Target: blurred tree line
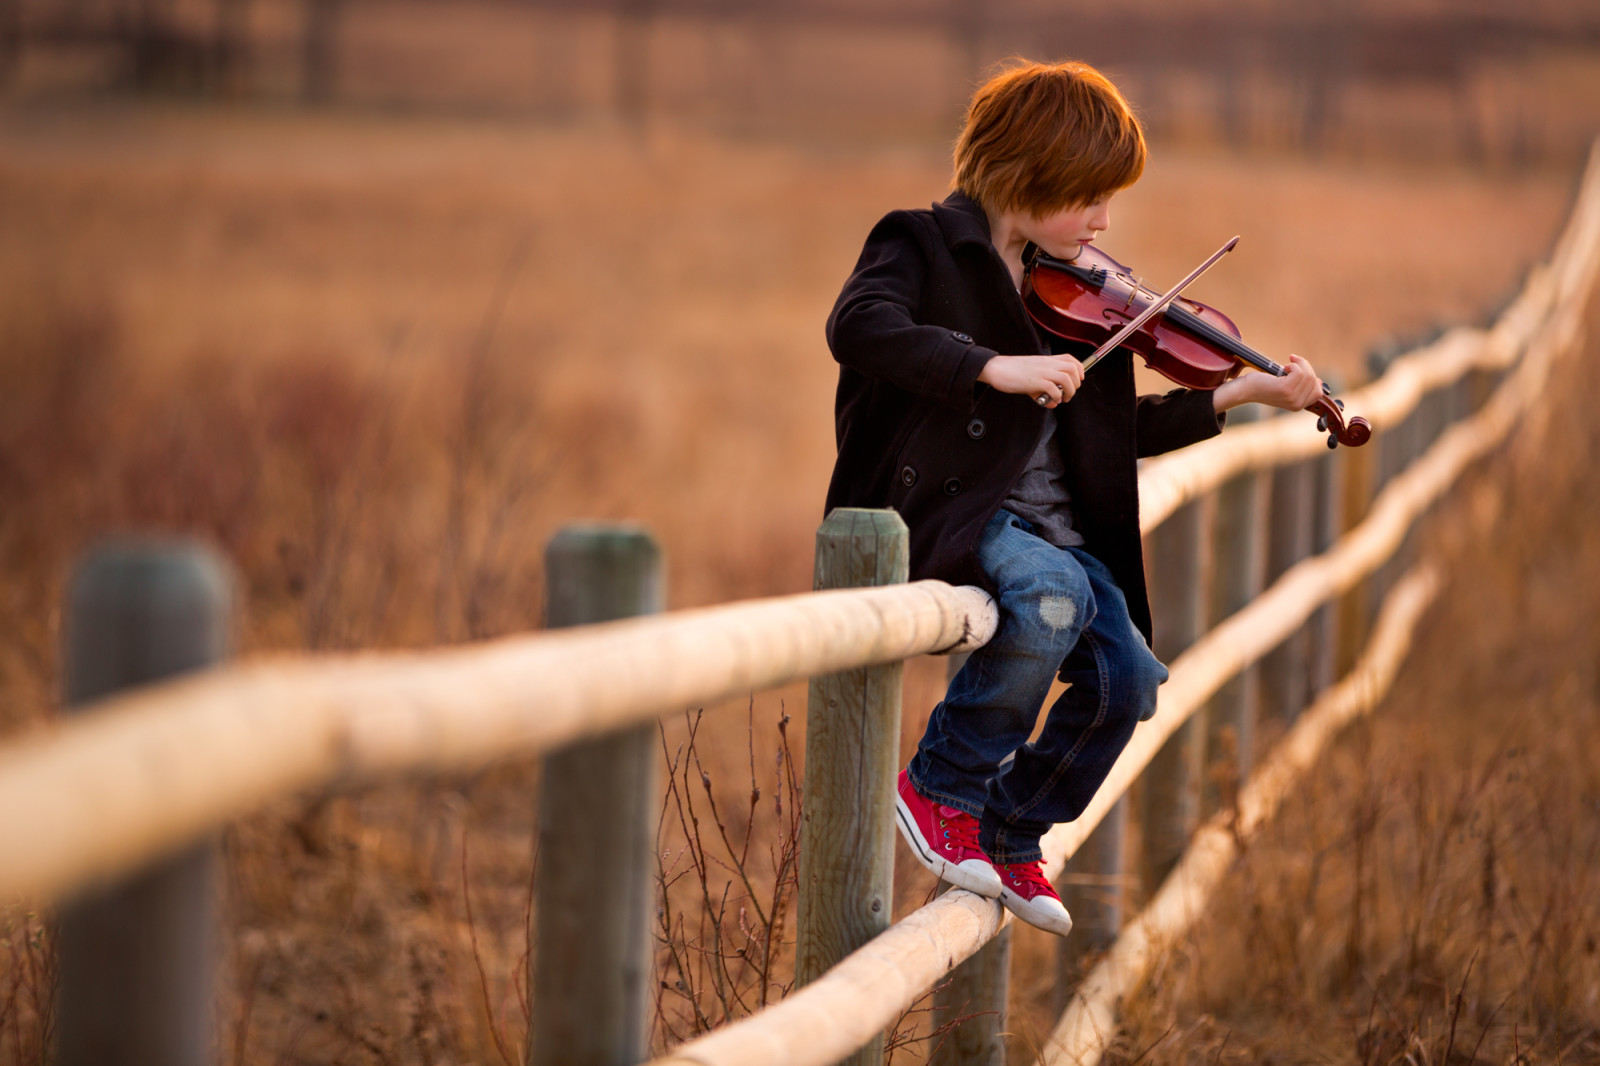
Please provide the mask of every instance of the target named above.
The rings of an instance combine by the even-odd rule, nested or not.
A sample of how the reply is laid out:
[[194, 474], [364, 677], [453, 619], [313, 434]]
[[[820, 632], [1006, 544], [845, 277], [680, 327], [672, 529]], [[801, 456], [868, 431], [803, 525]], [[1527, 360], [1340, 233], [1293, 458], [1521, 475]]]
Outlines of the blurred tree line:
[[[633, 124], [682, 115], [759, 132], [782, 132], [841, 85], [859, 129], [944, 130], [984, 68], [1007, 55], [1083, 58], [1114, 73], [1129, 91], [1157, 136], [1195, 138], [1238, 148], [1264, 144], [1316, 154], [1362, 141], [1359, 132], [1387, 128], [1390, 148], [1420, 147], [1473, 162], [1576, 158], [1600, 125], [1600, 6], [1584, 0], [1531, 0], [1513, 6], [1481, 0], [1298, 0], [1166, 0], [1140, 5], [1065, 5], [1038, 0], [523, 0], [0, 0], [0, 84], [25, 91], [30, 58], [76, 54], [111, 89], [229, 98], [533, 112], [564, 118], [604, 116]], [[908, 128], [906, 95], [928, 99]], [[520, 47], [520, 73], [505, 52]], [[932, 70], [927, 86], [913, 72]]]

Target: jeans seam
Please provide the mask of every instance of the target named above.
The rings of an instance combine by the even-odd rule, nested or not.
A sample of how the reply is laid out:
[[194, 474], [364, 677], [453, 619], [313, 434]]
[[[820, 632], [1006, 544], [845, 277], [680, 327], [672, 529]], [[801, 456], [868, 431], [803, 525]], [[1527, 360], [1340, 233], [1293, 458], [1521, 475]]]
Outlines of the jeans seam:
[[978, 803], [976, 812], [970, 808], [974, 806], [970, 801], [958, 798], [942, 792], [927, 788], [911, 774], [908, 768], [907, 777], [915, 791], [926, 799], [935, 800], [976, 818], [981, 817], [983, 805]]
[[1025, 815], [1052, 793], [1060, 778], [1072, 764], [1093, 735], [1105, 723], [1110, 699], [1108, 669], [1103, 651], [1089, 630], [1085, 629], [1079, 639], [1088, 643], [1094, 655], [1099, 682], [1099, 698], [1096, 716], [1089, 726], [1083, 730], [1074, 746], [1060, 759], [1052, 772], [1026, 803], [1018, 805], [1005, 819], [1007, 824], [1014, 824], [1014, 819]]
[[1036, 845], [1025, 852], [1003, 849], [1000, 845], [1001, 834], [997, 832], [995, 854], [988, 856], [992, 862], [1004, 865], [1041, 861], [1043, 857], [1042, 849]]

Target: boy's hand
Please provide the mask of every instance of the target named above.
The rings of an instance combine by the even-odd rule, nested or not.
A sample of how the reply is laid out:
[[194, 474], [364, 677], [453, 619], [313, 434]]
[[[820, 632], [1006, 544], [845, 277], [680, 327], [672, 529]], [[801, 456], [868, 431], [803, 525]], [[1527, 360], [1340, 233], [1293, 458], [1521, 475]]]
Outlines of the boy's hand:
[[1265, 373], [1246, 372], [1219, 386], [1213, 393], [1214, 408], [1218, 413], [1248, 402], [1255, 402], [1292, 411], [1304, 410], [1321, 393], [1322, 383], [1309, 362], [1297, 355], [1289, 355], [1286, 376], [1280, 377]]
[[1081, 383], [1084, 372], [1083, 364], [1070, 355], [1009, 356], [997, 354], [987, 362], [978, 376], [978, 380], [1002, 392], [1030, 396], [1042, 407], [1054, 408], [1071, 399]]

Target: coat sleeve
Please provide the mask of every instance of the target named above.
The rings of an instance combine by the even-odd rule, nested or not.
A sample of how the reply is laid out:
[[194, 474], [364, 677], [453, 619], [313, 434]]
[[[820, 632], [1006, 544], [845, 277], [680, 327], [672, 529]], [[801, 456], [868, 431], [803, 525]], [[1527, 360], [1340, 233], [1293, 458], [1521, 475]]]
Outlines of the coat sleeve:
[[1225, 415], [1215, 413], [1212, 392], [1179, 388], [1162, 395], [1138, 396], [1136, 422], [1136, 455], [1140, 458], [1161, 454], [1218, 435], [1225, 423]]
[[917, 395], [961, 409], [970, 409], [975, 403], [977, 378], [984, 365], [997, 354], [960, 331], [920, 322], [917, 317], [929, 282], [929, 255], [947, 254], [941, 241], [909, 211], [896, 211], [883, 218], [870, 233], [863, 250], [827, 321], [827, 339], [835, 360], [871, 379], [884, 381]]

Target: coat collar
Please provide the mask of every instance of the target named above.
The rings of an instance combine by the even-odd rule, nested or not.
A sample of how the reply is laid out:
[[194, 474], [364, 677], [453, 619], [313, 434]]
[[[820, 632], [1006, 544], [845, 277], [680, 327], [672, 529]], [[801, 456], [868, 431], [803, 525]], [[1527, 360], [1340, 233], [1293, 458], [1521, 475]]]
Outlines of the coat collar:
[[932, 204], [932, 210], [944, 236], [948, 247], [954, 250], [962, 245], [976, 243], [989, 247], [991, 238], [988, 217], [980, 204], [958, 189], [950, 194], [943, 202]]
[[982, 206], [959, 189], [950, 194], [943, 202], [932, 204], [932, 211], [950, 250], [954, 252], [964, 246], [977, 246], [980, 260], [987, 263], [987, 269], [992, 278], [992, 296], [1005, 311], [1022, 338], [1030, 338], [1035, 352], [1049, 351], [1031, 321], [1013, 284], [1012, 277], [992, 243], [988, 217]]

